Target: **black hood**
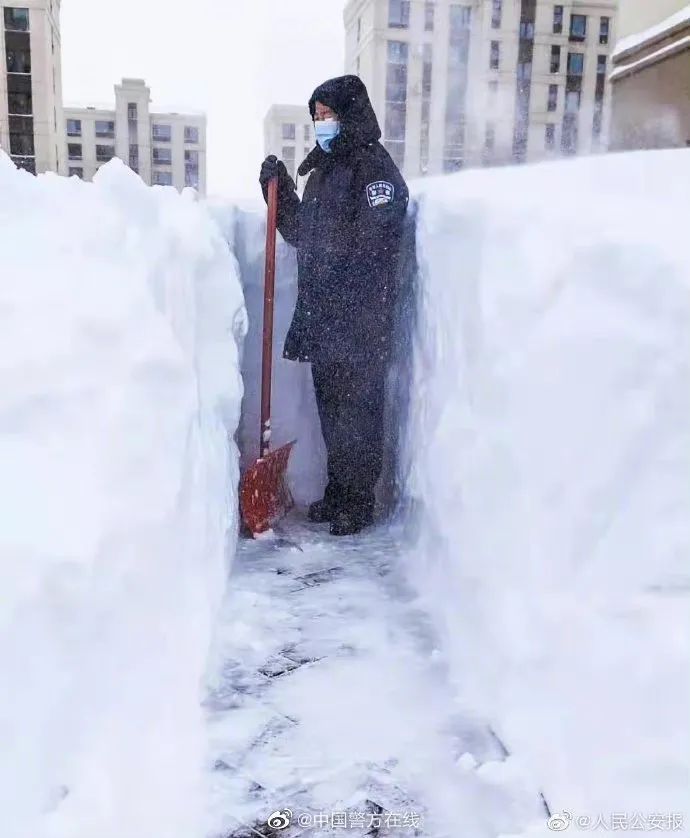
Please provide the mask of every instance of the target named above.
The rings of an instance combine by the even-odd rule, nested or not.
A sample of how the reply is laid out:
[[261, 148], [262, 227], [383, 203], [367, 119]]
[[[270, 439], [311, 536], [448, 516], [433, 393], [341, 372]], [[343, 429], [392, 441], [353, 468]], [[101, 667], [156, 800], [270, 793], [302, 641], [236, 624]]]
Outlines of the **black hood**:
[[[335, 154], [360, 146], [366, 146], [381, 139], [381, 131], [365, 85], [358, 76], [347, 75], [328, 80], [316, 88], [309, 101], [309, 109], [313, 120], [315, 112], [315, 105], [318, 101], [331, 108], [338, 116], [342, 132], [334, 142], [332, 148]], [[317, 146], [308, 156], [299, 168], [299, 175], [304, 176], [328, 156]]]

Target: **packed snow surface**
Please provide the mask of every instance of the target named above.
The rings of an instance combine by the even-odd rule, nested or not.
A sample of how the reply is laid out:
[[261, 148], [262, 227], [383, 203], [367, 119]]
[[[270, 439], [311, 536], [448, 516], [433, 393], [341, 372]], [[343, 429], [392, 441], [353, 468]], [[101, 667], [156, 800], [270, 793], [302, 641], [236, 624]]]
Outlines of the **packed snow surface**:
[[292, 820], [291, 838], [317, 838], [341, 831], [354, 836], [377, 835], [404, 838], [416, 836], [489, 838], [520, 831], [538, 819], [546, 823], [545, 803], [522, 769], [518, 757], [509, 755], [485, 720], [460, 713], [429, 618], [405, 583], [399, 557], [408, 538], [402, 528], [383, 525], [354, 538], [329, 539], [326, 526], [305, 525], [300, 510], [280, 525], [280, 533], [256, 542], [241, 542], [215, 645], [207, 707], [212, 760], [212, 819], [207, 833], [218, 838], [246, 838], [270, 834], [265, 829], [273, 812]]
[[219, 231], [191, 191], [181, 196], [172, 189], [148, 188], [117, 160], [100, 169], [93, 184], [49, 175], [36, 178], [18, 170], [0, 153], [0, 326], [0, 489], [3, 525], [0, 529], [0, 743], [0, 807], [3, 838], [189, 838], [197, 833], [205, 804], [202, 781], [205, 752], [201, 684], [216, 611], [226, 583], [226, 538], [234, 539], [238, 463], [231, 437], [238, 423], [241, 394], [238, 344], [247, 326], [235, 264]]
[[407, 554], [407, 565], [435, 618], [463, 707], [487, 716], [512, 753], [518, 753], [543, 789], [551, 808], [584, 817], [685, 812], [686, 830], [689, 749], [690, 447], [690, 250], [687, 245], [690, 150], [608, 156], [520, 168], [470, 172], [427, 182], [418, 189], [419, 310], [408, 490], [421, 506], [418, 541]]

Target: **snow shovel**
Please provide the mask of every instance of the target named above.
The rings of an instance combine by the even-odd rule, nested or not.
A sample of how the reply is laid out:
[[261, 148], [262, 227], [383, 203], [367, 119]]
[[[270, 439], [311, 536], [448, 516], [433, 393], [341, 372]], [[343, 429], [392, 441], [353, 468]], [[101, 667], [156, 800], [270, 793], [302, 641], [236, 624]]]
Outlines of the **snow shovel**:
[[248, 530], [255, 536], [267, 531], [288, 512], [293, 505], [293, 500], [286, 482], [286, 472], [291, 451], [295, 440], [271, 452], [271, 391], [276, 249], [276, 238], [278, 203], [278, 179], [273, 177], [268, 186], [268, 208], [266, 244], [263, 325], [261, 408], [261, 422], [258, 460], [245, 472], [240, 483], [240, 503], [242, 518]]

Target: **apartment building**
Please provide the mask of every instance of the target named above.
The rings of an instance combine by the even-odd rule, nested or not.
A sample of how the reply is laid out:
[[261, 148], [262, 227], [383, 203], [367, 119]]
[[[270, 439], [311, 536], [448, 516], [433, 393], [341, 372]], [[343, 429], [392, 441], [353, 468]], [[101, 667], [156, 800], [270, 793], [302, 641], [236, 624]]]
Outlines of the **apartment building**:
[[65, 172], [63, 133], [60, 24], [60, 0], [19, 0], [11, 3], [0, 0], [0, 147], [11, 156], [16, 165], [35, 174], [48, 171]]
[[346, 70], [359, 75], [368, 87], [382, 127], [384, 144], [408, 177], [455, 171], [464, 167], [539, 160], [553, 156], [597, 151], [606, 145], [610, 92], [607, 82], [618, 0], [569, 0], [560, 4], [538, 0], [470, 0], [460, 3], [449, 0], [349, 0], [344, 13], [346, 36]]
[[287, 169], [295, 181], [299, 189], [303, 188], [306, 179], [298, 178], [297, 171], [300, 164], [315, 145], [313, 122], [307, 105], [276, 104], [269, 109], [264, 120], [264, 150], [266, 156], [273, 154], [284, 161]]
[[615, 150], [690, 146], [690, 4], [685, 0], [657, 0], [651, 5], [648, 0], [624, 0], [621, 7], [621, 21], [625, 35], [616, 45], [611, 76], [612, 100], [611, 148]]
[[91, 181], [99, 167], [117, 155], [148, 184], [173, 186], [180, 190], [186, 187], [194, 187], [201, 195], [206, 195], [206, 117], [202, 114], [187, 114], [151, 109], [151, 90], [142, 79], [124, 79], [115, 88], [115, 106], [64, 107], [64, 140], [67, 150], [68, 174]]

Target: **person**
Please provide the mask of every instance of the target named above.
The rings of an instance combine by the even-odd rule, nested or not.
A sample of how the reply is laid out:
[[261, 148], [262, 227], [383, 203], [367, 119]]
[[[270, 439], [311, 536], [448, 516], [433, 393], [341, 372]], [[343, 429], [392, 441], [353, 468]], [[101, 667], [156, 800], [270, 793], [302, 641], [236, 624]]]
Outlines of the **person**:
[[300, 202], [294, 183], [283, 162], [271, 155], [262, 163], [259, 180], [266, 200], [270, 179], [278, 178], [278, 229], [285, 240], [298, 249], [298, 297], [283, 351], [286, 359], [311, 363], [316, 399], [327, 456], [328, 480], [323, 499], [310, 505], [308, 516], [313, 522], [329, 522], [332, 535], [353, 535], [373, 521], [376, 485], [382, 469], [384, 434], [384, 384], [392, 333], [398, 262], [409, 196], [405, 181], [380, 140], [381, 131], [365, 86], [358, 77], [349, 75], [328, 80], [315, 90], [309, 102], [317, 143], [297, 170], [300, 176], [310, 175]]

